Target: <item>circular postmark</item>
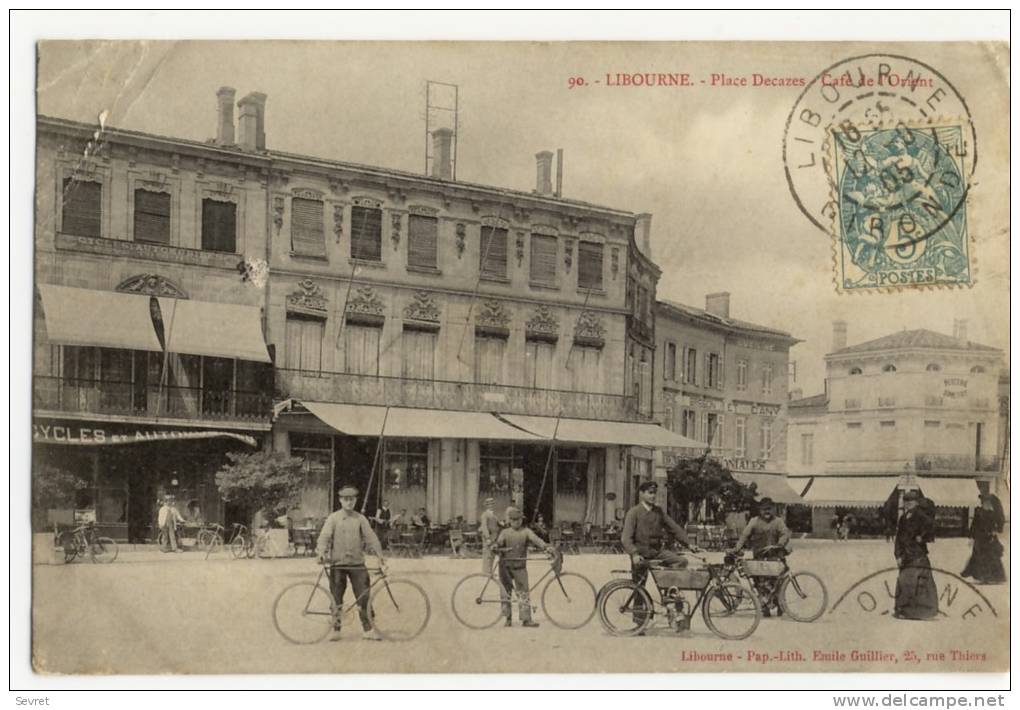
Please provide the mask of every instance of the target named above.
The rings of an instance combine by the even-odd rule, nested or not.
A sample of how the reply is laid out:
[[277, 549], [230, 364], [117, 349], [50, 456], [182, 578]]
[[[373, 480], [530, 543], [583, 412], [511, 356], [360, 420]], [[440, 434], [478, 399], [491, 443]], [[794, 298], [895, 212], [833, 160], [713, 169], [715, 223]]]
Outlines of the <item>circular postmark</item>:
[[883, 290], [908, 287], [971, 285], [973, 278], [965, 205], [976, 166], [976, 132], [965, 100], [937, 70], [917, 60], [898, 55], [874, 54], [845, 59], [820, 72], [804, 89], [788, 115], [783, 143], [784, 169], [792, 197], [811, 222], [833, 237], [834, 278], [838, 291]]
[[950, 212], [957, 212], [965, 199], [977, 161], [977, 139], [970, 111], [964, 98], [940, 72], [925, 63], [905, 56], [886, 54], [868, 54], [844, 59], [823, 70], [807, 84], [788, 114], [783, 139], [783, 163], [789, 189], [798, 207], [815, 226], [828, 234], [838, 209], [829, 156], [825, 152], [833, 129], [872, 126], [918, 125], [953, 116], [961, 127], [961, 149], [969, 158], [959, 202], [951, 207]]
[[[891, 566], [866, 575], [854, 583], [836, 599], [829, 609], [829, 615], [862, 615], [868, 617], [890, 617], [893, 613], [896, 600], [897, 580], [900, 570]], [[927, 569], [931, 572], [936, 598], [937, 618], [955, 618], [967, 621], [984, 619], [998, 616], [996, 609], [980, 589], [955, 573], [932, 567]]]

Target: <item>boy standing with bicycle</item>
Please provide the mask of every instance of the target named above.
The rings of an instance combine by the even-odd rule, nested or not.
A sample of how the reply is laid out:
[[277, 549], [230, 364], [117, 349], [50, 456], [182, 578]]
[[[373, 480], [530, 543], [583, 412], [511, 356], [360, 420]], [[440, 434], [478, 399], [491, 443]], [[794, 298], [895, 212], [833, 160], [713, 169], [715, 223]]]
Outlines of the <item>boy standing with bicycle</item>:
[[[344, 486], [338, 493], [341, 509], [331, 514], [326, 520], [318, 539], [316, 550], [320, 563], [331, 565], [329, 576], [330, 590], [338, 608], [342, 608], [344, 594], [349, 579], [357, 600], [364, 640], [380, 640], [380, 636], [373, 628], [368, 592], [370, 584], [368, 571], [365, 567], [364, 547], [379, 558], [381, 568], [386, 569], [381, 545], [367, 518], [354, 509], [359, 490], [352, 486]], [[341, 638], [341, 620], [338, 616], [334, 621], [334, 628], [330, 640], [338, 642]]]
[[511, 590], [516, 589], [519, 601], [519, 614], [523, 627], [533, 628], [540, 625], [532, 620], [529, 593], [529, 580], [526, 564], [529, 544], [545, 551], [550, 551], [550, 547], [528, 528], [523, 526], [523, 513], [519, 508], [510, 507], [506, 514], [511, 527], [502, 530], [496, 538], [495, 548], [500, 551], [499, 573], [501, 585], [502, 608], [506, 627], [512, 626], [512, 608], [510, 602]]

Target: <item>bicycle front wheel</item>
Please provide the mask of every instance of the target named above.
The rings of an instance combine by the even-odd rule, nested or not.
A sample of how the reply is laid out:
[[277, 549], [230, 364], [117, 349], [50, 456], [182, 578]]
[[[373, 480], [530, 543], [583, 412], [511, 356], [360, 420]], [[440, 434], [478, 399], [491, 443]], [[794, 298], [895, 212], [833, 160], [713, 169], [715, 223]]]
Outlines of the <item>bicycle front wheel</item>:
[[406, 641], [416, 638], [425, 628], [430, 618], [431, 612], [430, 602], [426, 593], [418, 584], [409, 580], [394, 579], [383, 579], [375, 586], [370, 597], [373, 625], [380, 635], [390, 641]]
[[565, 629], [578, 629], [587, 624], [596, 613], [596, 591], [592, 583], [582, 575], [568, 572], [553, 576], [544, 587], [541, 594], [541, 604], [546, 617], [557, 627]]
[[245, 535], [236, 535], [230, 544], [230, 549], [232, 556], [236, 559], [242, 559], [246, 557], [247, 545]]
[[223, 540], [221, 535], [217, 533], [213, 533], [207, 541], [205, 547], [205, 559], [208, 559], [211, 554], [219, 552], [223, 546]]
[[789, 575], [784, 579], [778, 591], [777, 598], [781, 608], [785, 614], [796, 621], [803, 622], [811, 622], [819, 618], [824, 612], [827, 607], [828, 596], [826, 587], [818, 576], [810, 572], [796, 572]]
[[716, 584], [707, 590], [703, 603], [702, 612], [704, 620], [709, 629], [719, 637], [730, 640], [740, 640], [749, 637], [757, 628], [762, 617], [761, 604], [755, 592], [737, 583], [725, 583], [721, 585]]
[[254, 547], [255, 549], [255, 554], [261, 559], [271, 558], [276, 556], [274, 547], [268, 536], [263, 536], [256, 539]]
[[98, 563], [111, 563], [117, 558], [118, 552], [118, 548], [117, 544], [113, 539], [106, 537], [96, 537], [90, 544], [89, 554], [92, 561]]
[[325, 638], [332, 628], [334, 617], [334, 609], [331, 595], [324, 587], [312, 582], [299, 582], [285, 588], [277, 596], [272, 609], [274, 625], [279, 634], [288, 641], [295, 644], [314, 644]]
[[475, 629], [484, 629], [495, 625], [501, 617], [501, 584], [495, 576], [478, 573], [463, 578], [454, 588], [451, 600], [452, 610], [456, 618], [467, 627]]
[[604, 628], [611, 634], [618, 636], [633, 636], [641, 633], [651, 624], [654, 613], [653, 604], [650, 594], [643, 587], [629, 580], [617, 580], [604, 586], [599, 594], [598, 607], [600, 620]]

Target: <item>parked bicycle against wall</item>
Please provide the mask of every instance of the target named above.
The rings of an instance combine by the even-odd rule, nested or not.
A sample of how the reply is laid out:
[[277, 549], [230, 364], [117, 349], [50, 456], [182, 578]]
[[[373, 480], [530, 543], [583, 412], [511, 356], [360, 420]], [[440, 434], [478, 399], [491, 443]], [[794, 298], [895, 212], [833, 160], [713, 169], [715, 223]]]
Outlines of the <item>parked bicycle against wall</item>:
[[828, 595], [826, 586], [819, 576], [809, 571], [791, 571], [786, 559], [788, 550], [781, 546], [770, 546], [758, 551], [758, 556], [768, 559], [745, 559], [732, 553], [727, 555], [727, 562], [732, 564], [736, 574], [749, 580], [757, 593], [763, 609], [767, 611], [771, 607], [777, 608], [779, 614], [800, 622], [811, 622], [819, 618], [827, 607]]
[[118, 557], [118, 544], [111, 538], [97, 535], [94, 523], [87, 523], [68, 531], [56, 534], [56, 545], [63, 548], [65, 561], [69, 563], [79, 556], [83, 558], [87, 556], [94, 563], [111, 563]]
[[[352, 613], [358, 606], [360, 596], [344, 606], [336, 605], [328, 586], [328, 574], [333, 565], [323, 563], [316, 582], [297, 582], [283, 589], [275, 599], [272, 610], [274, 626], [283, 638], [294, 644], [312, 644], [322, 641], [332, 629], [340, 625], [343, 616]], [[427, 595], [420, 585], [410, 580], [388, 576], [383, 568], [366, 568], [373, 577], [368, 589], [362, 593], [369, 595], [369, 608], [373, 627], [385, 640], [406, 641], [416, 638], [427, 626], [431, 613], [430, 603]]]
[[695, 569], [678, 569], [663, 567], [653, 562], [648, 567], [660, 600], [654, 601], [644, 585], [633, 581], [631, 570], [614, 570], [613, 574], [626, 574], [628, 578], [611, 580], [598, 593], [598, 609], [601, 623], [610, 634], [621, 636], [632, 636], [644, 633], [651, 625], [656, 615], [665, 617], [669, 626], [677, 632], [688, 631], [692, 618], [700, 606], [704, 623], [715, 635], [728, 640], [747, 639], [757, 628], [763, 615], [758, 596], [749, 587], [732, 578], [734, 566], [728, 563], [710, 564], [704, 558], [688, 554], [702, 562], [703, 566]]
[[[542, 589], [539, 598], [544, 615], [556, 626], [565, 629], [580, 629], [592, 619], [596, 609], [596, 591], [594, 586], [585, 576], [575, 573], [562, 571], [563, 556], [557, 549], [546, 557], [530, 559], [548, 559], [551, 567], [529, 588], [529, 599], [534, 599], [534, 592], [549, 578]], [[452, 594], [451, 603], [454, 616], [464, 625], [474, 629], [484, 629], [494, 626], [502, 617], [503, 596], [507, 596], [512, 604], [518, 604], [516, 589], [511, 595], [505, 592], [497, 574], [476, 573], [464, 577], [455, 587]], [[505, 551], [496, 549], [496, 553], [501, 555]], [[498, 560], [493, 567], [498, 570]]]

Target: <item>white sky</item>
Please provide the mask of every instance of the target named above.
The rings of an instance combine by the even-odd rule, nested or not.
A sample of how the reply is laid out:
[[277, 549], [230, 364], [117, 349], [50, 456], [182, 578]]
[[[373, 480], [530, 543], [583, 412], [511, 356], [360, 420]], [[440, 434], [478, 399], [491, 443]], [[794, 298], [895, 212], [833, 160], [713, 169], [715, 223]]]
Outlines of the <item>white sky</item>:
[[268, 148], [414, 171], [423, 171], [425, 79], [457, 83], [461, 91], [458, 179], [525, 190], [534, 188], [534, 154], [541, 149], [565, 149], [564, 195], [630, 211], [653, 213], [653, 255], [663, 271], [657, 296], [703, 307], [706, 292], [731, 291], [731, 316], [787, 330], [805, 341], [791, 352], [806, 396], [821, 390], [833, 319], [848, 320], [851, 343], [918, 326], [950, 334], [954, 317], [968, 318], [970, 339], [1008, 350], [1008, 177], [1008, 82], [988, 45], [910, 46], [906, 52], [937, 67], [967, 99], [976, 121], [981, 159], [968, 213], [977, 238], [978, 282], [971, 290], [837, 296], [832, 285], [830, 240], [801, 214], [787, 189], [781, 159], [783, 127], [800, 89], [706, 88], [566, 88], [569, 76], [606, 80], [604, 74], [630, 71], [752, 74], [811, 77], [838, 59], [871, 50], [890, 51], [890, 45], [508, 43], [503, 44], [290, 42], [53, 42], [40, 45], [38, 111], [89, 122], [108, 109], [109, 125], [205, 141], [215, 135], [216, 89], [223, 85], [268, 94], [266, 128]]

